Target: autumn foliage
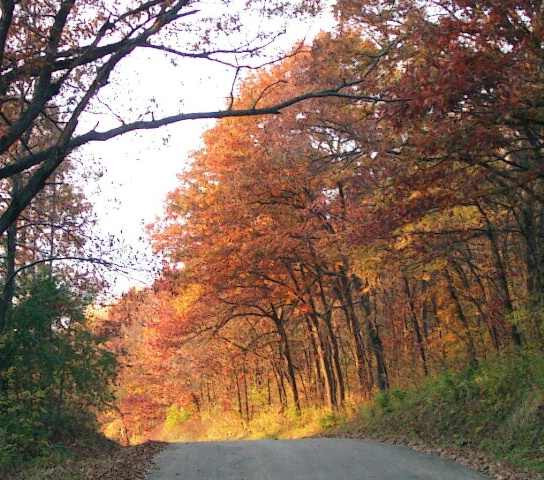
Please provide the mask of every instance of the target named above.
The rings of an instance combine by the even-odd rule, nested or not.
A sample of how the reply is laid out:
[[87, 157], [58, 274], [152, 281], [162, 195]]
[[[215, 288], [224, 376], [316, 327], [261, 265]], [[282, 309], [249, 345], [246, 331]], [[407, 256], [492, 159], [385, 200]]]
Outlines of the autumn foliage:
[[157, 408], [175, 405], [198, 413], [215, 409], [235, 411], [247, 422], [262, 408], [295, 409], [318, 405], [337, 410], [393, 386], [403, 387], [446, 368], [460, 370], [489, 358], [544, 345], [542, 318], [544, 275], [544, 212], [542, 151], [544, 138], [543, 42], [542, 5], [540, 1], [434, 2], [337, 1], [339, 28], [335, 34], [320, 34], [312, 44], [268, 70], [247, 78], [234, 103], [242, 109], [261, 101], [278, 103], [302, 90], [325, 90], [341, 83], [350, 87], [334, 98], [315, 98], [269, 117], [222, 119], [205, 134], [203, 148], [192, 155], [190, 170], [179, 175], [179, 186], [167, 199], [167, 215], [150, 228], [156, 250], [166, 259], [162, 276], [151, 290], [126, 295], [111, 311], [109, 322], [125, 334], [113, 335], [134, 359], [123, 375], [119, 407], [140, 435], [158, 425]]

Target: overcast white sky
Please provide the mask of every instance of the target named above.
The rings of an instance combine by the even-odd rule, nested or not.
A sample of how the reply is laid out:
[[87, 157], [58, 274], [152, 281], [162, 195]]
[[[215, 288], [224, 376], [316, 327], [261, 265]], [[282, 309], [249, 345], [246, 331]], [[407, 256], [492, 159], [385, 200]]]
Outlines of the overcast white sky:
[[[139, 132], [84, 147], [80, 152], [85, 158], [98, 160], [105, 168], [105, 173], [97, 185], [89, 185], [89, 191], [99, 192], [91, 197], [100, 220], [100, 229], [104, 235], [115, 235], [142, 252], [150, 252], [149, 243], [146, 238], [145, 227], [163, 213], [165, 196], [177, 186], [176, 175], [186, 168], [190, 152], [200, 147], [202, 134], [214, 121], [185, 121], [161, 130]], [[138, 98], [147, 99], [153, 95], [159, 108], [156, 112], [157, 119], [162, 111], [168, 113], [210, 111], [223, 109], [230, 90], [232, 77], [221, 66], [204, 61], [187, 61], [176, 66], [157, 55], [144, 54], [122, 65], [117, 77], [112, 79], [112, 103], [120, 112], [137, 106]], [[306, 26], [295, 20], [290, 23], [288, 33], [276, 46], [283, 51], [287, 50], [303, 37], [308, 38], [322, 28], [333, 25], [329, 18]], [[135, 285], [152, 282], [153, 278], [150, 274], [135, 274], [134, 278], [117, 278], [116, 293], [120, 293]], [[88, 119], [89, 124], [100, 122], [99, 129], [106, 127], [108, 120], [102, 117]], [[131, 78], [130, 82], [124, 87], [123, 78]], [[131, 97], [136, 105], [132, 105], [127, 102]]]

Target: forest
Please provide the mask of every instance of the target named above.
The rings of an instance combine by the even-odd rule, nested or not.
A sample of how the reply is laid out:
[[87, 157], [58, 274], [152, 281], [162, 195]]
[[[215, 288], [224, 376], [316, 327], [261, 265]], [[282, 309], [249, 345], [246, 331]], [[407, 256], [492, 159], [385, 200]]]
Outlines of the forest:
[[[427, 1], [337, 0], [332, 9], [338, 26], [294, 47], [279, 61], [245, 71], [223, 111], [205, 114], [216, 119], [165, 201], [165, 214], [147, 228], [155, 253], [163, 260], [160, 274], [148, 288], [133, 288], [106, 307], [98, 307], [93, 297], [103, 286], [99, 271], [115, 265], [108, 255], [88, 254], [93, 221], [91, 203], [80, 191], [69, 160], [81, 144], [136, 129], [160, 127], [161, 121], [125, 123], [118, 130], [74, 135], [77, 117], [66, 117], [66, 110], [79, 114], [113, 67], [114, 54], [99, 42], [115, 25], [109, 20], [95, 27], [96, 42], [85, 52], [71, 46], [44, 67], [8, 57], [20, 40], [0, 38], [3, 53], [0, 132], [2, 193], [3, 289], [0, 305], [0, 404], [0, 453], [32, 455], [78, 425], [91, 425], [97, 417], [106, 436], [127, 445], [160, 436], [190, 421], [196, 439], [207, 419], [227, 418], [249, 430], [267, 412], [296, 417], [313, 408], [332, 414], [356, 409], [377, 395], [412, 388], [447, 371], [458, 374], [495, 359], [541, 358], [544, 341], [544, 17], [541, 0]], [[54, 107], [52, 97], [38, 102], [40, 90], [52, 92], [58, 82], [87, 62], [103, 60], [103, 69], [74, 103]], [[140, 24], [118, 41], [120, 52], [147, 42], [158, 22], [179, 2], [156, 1], [132, 12]], [[161, 8], [154, 18], [143, 15], [152, 3]], [[1, 21], [7, 22], [6, 6], [17, 2], [3, 1]], [[308, 1], [297, 12], [312, 15]], [[44, 51], [50, 52], [51, 40], [43, 36]]]

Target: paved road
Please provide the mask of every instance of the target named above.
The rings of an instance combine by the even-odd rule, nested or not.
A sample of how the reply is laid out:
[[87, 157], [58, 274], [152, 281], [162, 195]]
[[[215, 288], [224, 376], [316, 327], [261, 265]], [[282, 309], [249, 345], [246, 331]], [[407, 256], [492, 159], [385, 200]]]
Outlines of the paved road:
[[280, 440], [185, 443], [175, 443], [170, 445], [155, 458], [155, 465], [148, 471], [147, 480], [420, 480], [483, 480], [487, 478], [448, 461], [419, 453], [403, 447], [383, 444], [378, 442], [344, 439], [306, 439], [302, 440]]

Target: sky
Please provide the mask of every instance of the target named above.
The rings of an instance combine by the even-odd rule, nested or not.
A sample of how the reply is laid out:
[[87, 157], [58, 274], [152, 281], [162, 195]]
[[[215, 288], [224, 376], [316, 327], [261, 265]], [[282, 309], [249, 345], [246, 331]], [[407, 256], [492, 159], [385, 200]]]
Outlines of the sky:
[[[177, 174], [187, 168], [190, 153], [201, 146], [201, 135], [214, 124], [213, 119], [181, 122], [158, 130], [131, 133], [105, 142], [98, 142], [87, 145], [80, 152], [86, 162], [97, 162], [103, 167], [103, 174], [98, 181], [89, 183], [86, 189], [88, 197], [93, 203], [98, 217], [100, 234], [105, 237], [112, 235], [121, 239], [137, 253], [149, 257], [140, 263], [147, 267], [147, 262], [158, 264], [159, 258], [150, 259], [152, 250], [144, 227], [163, 215], [166, 195], [177, 187]], [[101, 112], [112, 110], [107, 114], [89, 115], [84, 121], [84, 127], [97, 126], [100, 131], [109, 126], [114, 113], [135, 111], [144, 104], [150, 104], [157, 118], [168, 113], [211, 111], [224, 109], [232, 81], [232, 72], [217, 64], [206, 61], [186, 60], [174, 65], [162, 56], [144, 53], [125, 61], [111, 81], [111, 86], [104, 97], [105, 101]], [[287, 32], [274, 47], [277, 52], [289, 50], [301, 38], [312, 38], [320, 29], [332, 27], [333, 21], [326, 16], [314, 21], [311, 25], [303, 24], [295, 19], [289, 23]], [[115, 275], [114, 294], [120, 294], [133, 286], [151, 285], [154, 277], [150, 270], [142, 273], [134, 272], [129, 276]]]
[[[152, 260], [145, 227], [163, 214], [167, 194], [177, 186], [177, 174], [187, 168], [190, 152], [200, 147], [202, 133], [212, 125], [211, 121], [200, 120], [183, 122], [158, 130], [131, 133], [103, 142], [98, 142], [85, 146], [81, 153], [89, 162], [96, 162], [103, 173], [101, 177], [87, 186], [88, 197], [92, 202], [99, 221], [100, 235], [105, 238], [112, 235], [129, 245], [145, 258], [144, 263]], [[137, 85], [142, 92], [154, 91], [158, 105], [171, 105], [179, 102], [178, 95], [174, 93], [176, 89], [182, 88], [192, 95], [182, 103], [183, 112], [219, 110], [225, 103], [224, 96], [229, 92], [216, 79], [208, 79], [205, 65], [199, 66], [199, 74], [186, 79], [181, 86], [171, 71], [173, 67], [167, 63], [147, 58], [126, 66], [127, 74], [137, 77]], [[115, 293], [121, 293], [130, 287], [149, 285], [153, 280], [152, 272], [134, 272], [129, 276], [116, 276]]]

